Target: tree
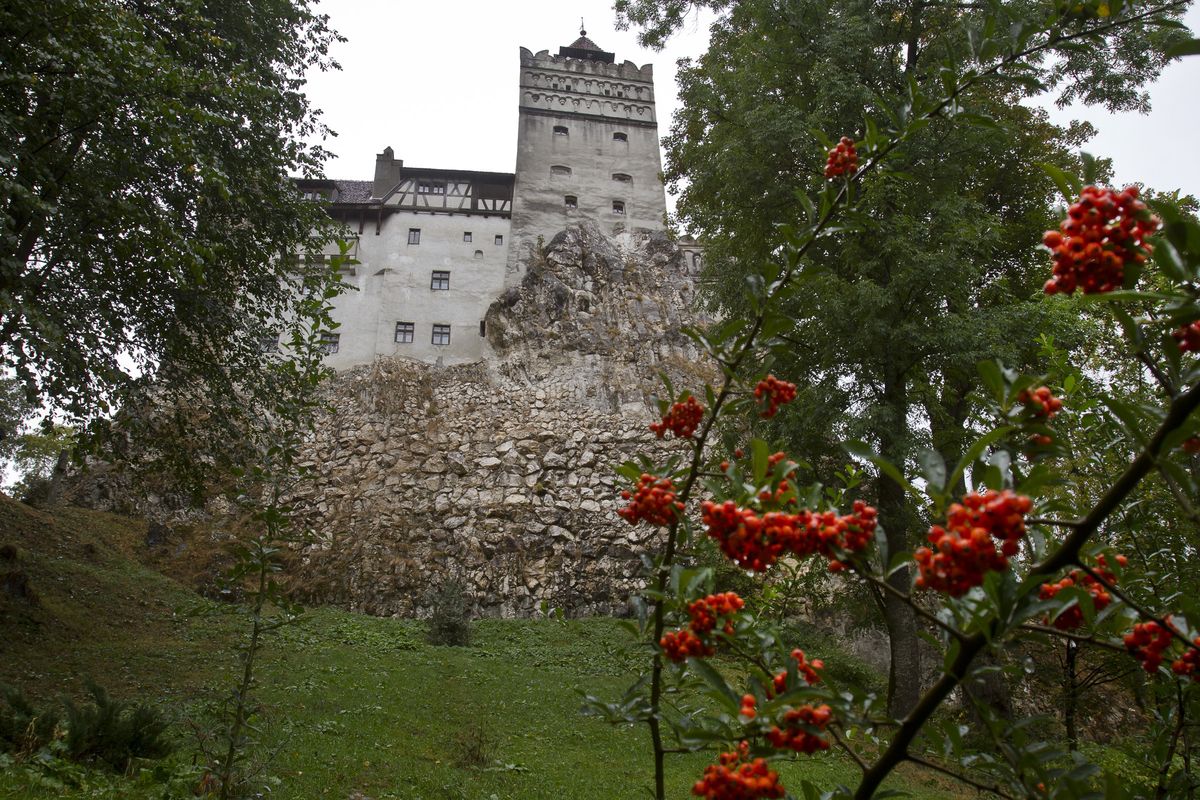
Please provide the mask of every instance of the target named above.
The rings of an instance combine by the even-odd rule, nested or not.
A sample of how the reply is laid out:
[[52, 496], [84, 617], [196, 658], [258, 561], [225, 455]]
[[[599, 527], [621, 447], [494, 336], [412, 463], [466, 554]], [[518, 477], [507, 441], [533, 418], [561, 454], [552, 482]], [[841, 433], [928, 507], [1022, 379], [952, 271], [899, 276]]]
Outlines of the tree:
[[[1105, 391], [1097, 408], [1082, 406], [1083, 448], [1102, 454], [1080, 471], [1071, 456], [1078, 442], [1055, 419], [1067, 408], [1039, 377], [985, 359], [977, 364], [979, 383], [966, 429], [973, 432], [961, 458], [949, 464], [931, 449], [909, 463], [892, 462], [860, 444], [848, 447], [853, 456], [889, 478], [932, 520], [925, 546], [897, 554], [877, 528], [882, 515], [854, 494], [856, 479], [833, 485], [803, 482], [800, 462], [755, 436], [735, 450], [717, 441], [754, 413], [768, 419], [796, 398], [796, 386], [767, 373], [766, 357], [797, 321], [785, 311], [825, 275], [823, 240], [850, 244], [893, 222], [890, 214], [852, 214], [854, 207], [871, 208], [877, 188], [891, 186], [887, 170], [942, 119], [964, 117], [974, 89], [1029, 74], [1039, 56], [1065, 46], [1087, 50], [1116, 29], [1177, 10], [1178, 4], [1083, 3], [1008, 25], [1003, 4], [990, 4], [983, 19], [963, 18], [960, 32], [971, 50], [945, 59], [940, 80], [926, 91], [918, 84], [857, 141], [842, 138], [772, 260], [746, 268], [746, 315], [733, 315], [694, 337], [722, 371], [716, 383], [677, 391], [665, 380], [658, 433], [669, 431], [687, 446], [649, 453], [617, 470], [633, 482], [620, 517], [661, 530], [644, 559], [649, 585], [633, 604], [639, 615], [628, 627], [647, 647], [649, 667], [617, 703], [590, 699], [590, 708], [617, 723], [646, 722], [655, 755], [655, 797], [663, 797], [666, 755], [717, 747], [724, 751], [692, 787], [693, 795], [710, 798], [781, 798], [787, 792], [770, 763], [837, 747], [859, 767], [857, 788], [802, 783], [802, 796], [874, 798], [899, 764], [909, 762], [996, 797], [1191, 797], [1199, 786], [1189, 722], [1200, 710], [1200, 606], [1188, 595], [1155, 592], [1152, 560], [1109, 547], [1155, 488], [1155, 475], [1174, 488], [1161, 516], [1187, 510], [1200, 491], [1200, 224], [1172, 198], [1141, 201], [1138, 188], [1101, 187], [1097, 161], [1082, 156], [1083, 175], [1045, 166], [1069, 206], [1041, 240], [1046, 281], [1044, 304], [1098, 309], [1103, 329], [1119, 329], [1147, 391], [1136, 398]], [[823, 664], [748, 610], [739, 596], [712, 592], [713, 573], [680, 557], [701, 532], [741, 568], [762, 573], [784, 559], [824, 561], [833, 577], [824, 591], [837, 592], [840, 580], [859, 582], [899, 599], [920, 617], [942, 659], [938, 675], [911, 708], [884, 714], [872, 690], [823, 677]], [[961, 688], [963, 704], [976, 701], [973, 683], [995, 667], [993, 657], [1020, 650], [1029, 639], [1073, 641], [1121, 653], [1150, 675], [1156, 700], [1146, 753], [1154, 768], [1146, 786], [1132, 784], [1045, 738], [1030, 719], [1012, 720], [980, 703], [974, 732], [939, 714]], [[864, 280], [867, 309], [856, 321], [868, 330], [879, 307]], [[917, 576], [899, 584], [893, 579], [907, 564]], [[1177, 52], [1200, 53], [1200, 40], [1187, 40]], [[1081, 683], [1076, 663], [1070, 689], [1077, 693]]]
[[[921, 450], [930, 450], [941, 463], [955, 464], [972, 437], [968, 422], [979, 385], [975, 362], [998, 357], [1015, 366], [1032, 366], [1038, 351], [1029, 331], [1045, 330], [1068, 348], [1095, 335], [1074, 311], [1038, 300], [1044, 276], [1036, 246], [1052, 219], [1055, 185], [1036, 163], [1075, 166], [1071, 152], [1089, 133], [1087, 126], [1061, 129], [1020, 101], [1058, 85], [1066, 98], [1083, 97], [1123, 108], [1145, 103], [1138, 87], [1164, 63], [1162, 49], [1178, 35], [1153, 26], [1136, 25], [1095, 36], [1098, 47], [1069, 51], [1070, 71], [1060, 62], [968, 90], [957, 100], [973, 114], [941, 113], [902, 142], [887, 170], [864, 185], [855, 216], [846, 221], [857, 235], [826, 237], [811, 247], [804, 291], [789, 296], [781, 310], [787, 320], [772, 351], [776, 370], [798, 381], [801, 400], [772, 430], [814, 463], [810, 478], [830, 481], [840, 465], [838, 441], [861, 438], [892, 464], [914, 464]], [[882, 118], [912, 93], [940, 86], [946, 64], [968, 58], [972, 44], [962, 31], [989, 15], [1000, 26], [1042, 17], [1046, 4], [963, 4], [748, 0], [705, 4], [728, 11], [714, 23], [709, 53], [680, 69], [682, 107], [666, 140], [666, 175], [680, 195], [679, 220], [703, 237], [712, 298], [727, 315], [747, 314], [743, 279], [776, 258], [789, 236], [786, 227], [809, 217], [806, 199], [827, 148], [813, 130], [864, 135], [863, 118]], [[890, 710], [899, 717], [918, 700], [921, 672], [917, 617], [895, 594], [879, 590], [875, 595], [891, 640]], [[928, 523], [897, 481], [883, 473], [872, 490], [891, 555], [911, 552]], [[690, 4], [646, 0], [617, 3], [627, 24], [641, 25], [646, 43], [661, 43]], [[910, 575], [904, 569], [890, 576], [894, 590], [907, 584]], [[1126, 65], [1115, 72], [1098, 54]]]
[[[19, 378], [28, 397], [75, 424], [91, 423], [91, 434], [112, 430], [104, 418], [115, 410], [159, 409], [151, 427], [206, 442], [210, 455], [176, 460], [177, 464], [208, 465], [260, 419], [287, 381], [273, 342], [289, 338], [307, 298], [322, 296], [337, 279], [332, 270], [297, 270], [291, 255], [320, 249], [330, 237], [330, 223], [319, 203], [303, 200], [288, 176], [317, 176], [327, 153], [309, 142], [330, 134], [302, 92], [306, 71], [336, 67], [327, 50], [337, 37], [306, 0], [237, 0], [213, 4], [196, 0], [17, 0], [0, 5], [0, 368]], [[157, 454], [170, 449], [165, 438]]]

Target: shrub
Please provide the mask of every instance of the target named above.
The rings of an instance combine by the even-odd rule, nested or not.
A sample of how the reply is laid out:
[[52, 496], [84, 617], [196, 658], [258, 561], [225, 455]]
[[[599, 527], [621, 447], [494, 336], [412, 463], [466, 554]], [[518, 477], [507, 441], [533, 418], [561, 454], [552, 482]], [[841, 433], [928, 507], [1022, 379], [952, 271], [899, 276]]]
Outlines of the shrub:
[[65, 744], [68, 757], [77, 761], [99, 762], [114, 771], [125, 772], [135, 758], [156, 759], [169, 755], [173, 748], [166, 736], [168, 725], [157, 709], [141, 704], [133, 704], [112, 699], [104, 689], [89, 680], [87, 687], [93, 701], [80, 707], [69, 700], [64, 701], [67, 717]]
[[20, 689], [0, 684], [0, 693], [3, 697], [4, 706], [0, 708], [0, 749], [15, 754], [27, 754], [35, 752], [48, 745], [53, 739], [60, 722], [59, 714], [49, 709], [37, 710]]
[[456, 736], [454, 746], [454, 760], [457, 766], [464, 768], [479, 768], [491, 764], [495, 759], [496, 743], [479, 724], [473, 724], [462, 729]]
[[28, 573], [20, 569], [15, 569], [0, 573], [0, 593], [15, 600], [21, 600], [31, 604], [38, 604], [38, 596], [31, 584]]
[[464, 584], [457, 578], [448, 579], [431, 597], [432, 610], [427, 637], [430, 644], [448, 646], [467, 646], [470, 642], [470, 605], [467, 599]]

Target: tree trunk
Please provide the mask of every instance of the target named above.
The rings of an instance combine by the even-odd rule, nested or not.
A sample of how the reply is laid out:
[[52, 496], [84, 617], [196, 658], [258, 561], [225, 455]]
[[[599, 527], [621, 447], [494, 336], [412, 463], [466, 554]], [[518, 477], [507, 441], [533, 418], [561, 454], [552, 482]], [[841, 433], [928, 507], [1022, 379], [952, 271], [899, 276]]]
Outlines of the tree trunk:
[[1078, 747], [1077, 726], [1076, 722], [1079, 688], [1077, 677], [1077, 660], [1078, 646], [1074, 640], [1067, 640], [1064, 673], [1063, 702], [1065, 731], [1069, 749], [1074, 752]]
[[[889, 638], [890, 652], [888, 695], [889, 714], [895, 718], [903, 718], [919, 702], [921, 686], [921, 658], [917, 619], [913, 608], [889, 591], [883, 598], [884, 619]], [[897, 371], [889, 367], [884, 383], [883, 412], [879, 435], [881, 456], [902, 468], [908, 407], [905, 381]], [[897, 553], [910, 551], [908, 530], [911, 519], [903, 487], [885, 475], [881, 475], [878, 496], [879, 520], [885, 531], [889, 560]], [[908, 593], [913, 582], [909, 566], [895, 572], [888, 580], [901, 593]]]
[[50, 477], [45, 502], [45, 508], [54, 508], [61, 504], [63, 485], [69, 463], [69, 453], [68, 449], [61, 449]]

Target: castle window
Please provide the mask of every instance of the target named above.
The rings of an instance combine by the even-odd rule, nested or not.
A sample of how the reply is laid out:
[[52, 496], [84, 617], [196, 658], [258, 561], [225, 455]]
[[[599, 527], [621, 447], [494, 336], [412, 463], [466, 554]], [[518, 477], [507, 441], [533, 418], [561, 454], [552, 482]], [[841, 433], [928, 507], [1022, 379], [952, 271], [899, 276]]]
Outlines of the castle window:
[[613, 141], [622, 142], [628, 142], [628, 137], [626, 133], [622, 132], [614, 132], [613, 137]]
[[472, 242], [472, 232], [468, 231], [463, 233], [463, 241], [468, 243]]
[[498, 246], [503, 244], [503, 235], [497, 234], [494, 238], [494, 244]]
[[624, 183], [629, 183], [632, 181], [632, 177], [628, 174], [620, 173], [614, 173], [612, 176], [612, 180]]
[[421, 232], [419, 228], [410, 228], [408, 232], [408, 245], [419, 245], [420, 241], [420, 234]]
[[396, 322], [394, 338], [395, 343], [412, 343], [414, 340], [415, 324], [411, 322]]
[[450, 271], [436, 271], [432, 271], [431, 284], [431, 290], [449, 290], [450, 286]]
[[621, 215], [625, 214], [625, 203], [622, 201], [615, 201], [615, 199], [612, 203], [612, 213]]
[[478, 260], [483, 260], [484, 255], [482, 250], [474, 250], [474, 258]]
[[557, 136], [568, 136], [569, 132], [568, 127], [559, 125], [553, 127], [553, 134]]
[[699, 253], [692, 253], [691, 256], [692, 265], [693, 269], [698, 271], [701, 266], [701, 257]]
[[551, 175], [556, 176], [569, 176], [573, 173], [569, 166], [561, 165], [554, 165], [550, 167]]
[[444, 182], [436, 181], [429, 181], [419, 180], [417, 190], [419, 194], [431, 194], [444, 195], [446, 191], [446, 186]]
[[450, 341], [450, 332], [451, 326], [448, 324], [434, 324], [432, 327], [432, 336], [431, 343], [434, 345], [449, 345]]
[[340, 335], [336, 333], [326, 332], [322, 332], [320, 339], [319, 350], [326, 355], [337, 353], [339, 351]]
[[578, 200], [576, 196], [568, 195], [564, 199], [564, 204], [567, 209], [576, 209], [578, 204]]
[[480, 320], [479, 325], [479, 334], [482, 338], [486, 336], [486, 320]]

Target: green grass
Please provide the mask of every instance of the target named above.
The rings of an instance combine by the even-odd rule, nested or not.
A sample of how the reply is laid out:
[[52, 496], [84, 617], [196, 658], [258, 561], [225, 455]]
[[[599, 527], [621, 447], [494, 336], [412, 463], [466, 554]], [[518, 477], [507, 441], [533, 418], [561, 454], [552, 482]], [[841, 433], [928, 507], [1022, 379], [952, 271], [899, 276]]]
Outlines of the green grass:
[[[322, 607], [268, 640], [261, 672], [262, 729], [259, 753], [271, 753], [261, 780], [272, 798], [403, 798], [410, 800], [643, 799], [652, 776], [646, 728], [616, 728], [581, 714], [580, 689], [615, 698], [629, 683], [635, 666], [625, 634], [614, 619], [491, 621], [476, 622], [470, 648], [436, 647], [425, 643], [420, 622], [369, 617]], [[0, 499], [0, 544], [15, 539], [39, 602], [0, 600], [0, 681], [18, 684], [42, 699], [80, 692], [83, 675], [91, 675], [121, 697], [135, 696], [158, 703], [178, 720], [180, 750], [153, 774], [134, 779], [111, 778], [92, 770], [0, 762], [0, 798], [186, 797], [199, 775], [190, 768], [195, 743], [185, 735], [186, 721], [209, 725], [211, 707], [231, 686], [240, 618], [135, 561], [139, 525], [119, 518], [73, 512], [57, 519], [31, 514]], [[845, 758], [829, 754], [781, 763], [782, 778], [797, 790], [803, 778], [826, 788], [852, 780], [856, 772]], [[712, 754], [670, 756], [667, 796], [684, 799]], [[896, 784], [920, 797], [953, 797], [943, 788], [909, 779]], [[198, 617], [179, 613], [188, 606], [208, 609]]]

